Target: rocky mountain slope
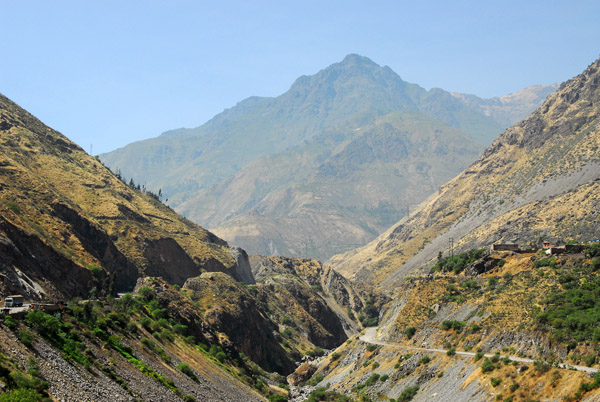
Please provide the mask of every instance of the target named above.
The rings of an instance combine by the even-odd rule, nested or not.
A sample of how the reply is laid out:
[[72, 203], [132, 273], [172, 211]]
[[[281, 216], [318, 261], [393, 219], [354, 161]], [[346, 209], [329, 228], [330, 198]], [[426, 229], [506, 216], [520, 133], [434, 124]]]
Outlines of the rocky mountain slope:
[[335, 253], [344, 251], [366, 243], [398, 220], [410, 206], [415, 206], [478, 156], [482, 148], [459, 130], [446, 125], [422, 113], [398, 111], [384, 116], [371, 125], [351, 130], [325, 133], [303, 145], [288, 151], [260, 159], [238, 172], [233, 178], [213, 187], [200, 191], [198, 195], [180, 205], [178, 209], [194, 221], [207, 222], [217, 234], [234, 244], [243, 245], [250, 253], [299, 256], [306, 253], [319, 259], [327, 259]]
[[417, 85], [406, 83], [388, 67], [381, 67], [365, 57], [350, 54], [342, 62], [334, 64], [312, 76], [300, 77], [285, 94], [275, 98], [249, 98], [195, 129], [173, 131], [156, 138], [136, 143], [100, 156], [103, 162], [155, 190], [160, 188], [174, 208], [196, 222], [217, 232], [220, 236], [252, 253], [301, 256], [310, 248], [310, 257], [325, 259], [368, 242], [461, 170], [506, 126], [506, 119], [517, 119], [538, 105], [547, 88], [527, 91], [531, 96], [517, 94], [498, 100], [485, 100], [472, 96], [452, 94], [440, 89], [425, 90]]
[[[260, 274], [261, 284], [255, 282], [249, 257], [243, 249], [231, 248], [223, 240], [179, 215], [159, 201], [161, 197], [132, 182], [128, 184], [59, 133], [46, 126], [5, 97], [0, 97], [0, 297], [21, 292], [27, 301], [54, 302], [55, 313], [12, 311], [0, 320], [2, 333], [13, 343], [23, 343], [18, 347], [0, 345], [0, 392], [48, 394], [58, 400], [175, 400], [262, 400], [261, 395], [286, 394], [278, 385], [305, 355], [319, 355], [341, 344], [361, 327], [356, 317], [373, 298], [365, 291], [357, 291], [346, 279], [314, 261], [290, 260], [285, 264], [294, 268], [282, 275]], [[27, 372], [28, 358], [51, 361], [25, 382], [14, 381], [11, 371]], [[133, 291], [120, 298], [114, 299], [118, 292]], [[67, 302], [58, 311], [57, 301]]]
[[187, 278], [199, 275], [203, 271], [225, 271], [241, 281], [254, 282], [244, 251], [229, 248], [225, 242], [199, 226], [181, 217], [150, 194], [137, 191], [124, 183], [98, 161], [59, 133], [49, 128], [6, 98], [0, 95], [0, 223], [2, 255], [2, 279], [0, 286], [2, 293], [21, 293], [32, 299], [53, 297], [59, 299], [87, 294], [92, 287], [122, 291], [132, 288], [138, 277], [146, 275], [161, 276], [170, 282], [181, 285]]
[[161, 188], [175, 205], [192, 195], [199, 189], [223, 180], [257, 158], [295, 146], [325, 131], [341, 127], [356, 128], [372, 123], [378, 117], [396, 110], [420, 111], [487, 143], [501, 130], [501, 126], [491, 118], [470, 109], [459, 99], [442, 90], [427, 91], [417, 85], [405, 82], [388, 67], [381, 67], [366, 57], [349, 54], [343, 61], [332, 65], [314, 75], [299, 77], [287, 92], [275, 98], [251, 97], [226, 110], [198, 128], [173, 130], [155, 138], [138, 142], [100, 156], [106, 164], [114, 169], [120, 168], [124, 175], [145, 183], [154, 190]]
[[415, 269], [424, 268], [440, 253], [448, 253], [451, 240], [455, 252], [496, 242], [538, 243], [545, 239], [551, 242], [597, 239], [600, 228], [598, 224], [600, 172], [600, 61], [595, 61], [580, 75], [564, 83], [531, 115], [502, 134], [477, 161], [421, 204], [410, 216], [406, 217], [373, 242], [363, 248], [331, 259], [335, 268], [349, 277], [380, 283], [387, 278], [386, 284], [393, 285]]
[[[543, 253], [490, 252], [483, 250], [471, 250], [473, 260], [469, 262], [465, 255], [443, 258], [431, 267], [434, 275], [412, 276], [394, 289], [395, 296], [385, 309], [378, 329], [369, 329], [366, 335], [352, 338], [318, 364], [300, 369], [289, 379], [311, 384], [315, 387], [329, 385], [328, 389], [358, 400], [365, 399], [432, 401], [481, 401], [574, 400], [597, 401], [600, 395], [597, 349], [598, 337], [597, 304], [600, 261], [600, 245], [595, 244], [572, 253], [549, 258]], [[300, 397], [307, 388], [293, 388], [293, 394]]]

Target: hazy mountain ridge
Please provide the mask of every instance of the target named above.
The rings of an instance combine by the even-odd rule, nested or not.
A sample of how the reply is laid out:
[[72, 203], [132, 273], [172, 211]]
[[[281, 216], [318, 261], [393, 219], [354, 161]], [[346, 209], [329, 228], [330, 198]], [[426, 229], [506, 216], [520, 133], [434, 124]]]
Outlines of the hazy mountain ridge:
[[[476, 157], [482, 148], [458, 130], [418, 112], [397, 111], [382, 117], [374, 124], [358, 129], [326, 133], [291, 151], [261, 159], [241, 171], [232, 179], [215, 188], [200, 192], [198, 196], [181, 206], [181, 210], [195, 220], [221, 224], [213, 227], [214, 232], [234, 243], [242, 245], [252, 253], [304, 256], [304, 251], [320, 259], [327, 259], [336, 251], [351, 249], [373, 238], [405, 213], [407, 206], [415, 206]], [[240, 211], [231, 217], [232, 211]]]
[[[447, 252], [449, 239], [453, 238], [457, 250], [504, 240], [527, 242], [542, 237], [552, 240], [583, 240], [597, 232], [597, 197], [587, 197], [585, 202], [575, 203], [578, 197], [570, 197], [569, 193], [589, 193], [590, 186], [594, 187], [600, 174], [598, 167], [599, 117], [598, 60], [580, 75], [562, 84], [557, 92], [548, 97], [542, 106], [526, 119], [506, 131], [485, 151], [481, 158], [454, 179], [442, 187], [440, 194], [432, 195], [409, 219], [404, 219], [377, 240], [364, 248], [333, 259], [335, 267], [348, 275], [356, 275], [373, 280], [381, 280], [396, 270], [393, 278], [400, 279], [413, 269], [423, 267], [441, 251]], [[556, 207], [567, 200], [562, 213], [557, 210], [548, 216], [545, 229], [535, 228], [533, 216], [538, 213], [537, 209], [546, 202]], [[501, 228], [489, 223], [503, 216], [509, 227]], [[470, 235], [477, 229], [481, 237]], [[573, 210], [564, 218], [564, 210]], [[361, 273], [356, 272], [362, 266]]]
[[[255, 253], [303, 256], [299, 249], [311, 244], [311, 256], [323, 259], [365, 243], [382, 231], [475, 159], [476, 155], [450, 153], [436, 156], [447, 159], [449, 170], [426, 177], [429, 185], [418, 190], [411, 184], [411, 190], [400, 190], [401, 194], [416, 193], [407, 200], [402, 194], [397, 201], [390, 188], [400, 189], [390, 172], [366, 165], [360, 147], [369, 147], [361, 130], [371, 130], [392, 113], [404, 113], [412, 131], [427, 131], [434, 122], [461, 130], [467, 138], [452, 137], [449, 141], [487, 145], [502, 129], [502, 125], [486, 114], [494, 102], [472, 97], [462, 98], [437, 88], [427, 91], [415, 84], [405, 82], [388, 67], [381, 67], [366, 57], [349, 54], [342, 62], [336, 63], [313, 75], [299, 77], [286, 93], [274, 98], [251, 97], [224, 111], [198, 128], [173, 130], [153, 139], [135, 143], [100, 157], [105, 163], [153, 189], [161, 188], [170, 205], [196, 222], [213, 229], [230, 241]], [[383, 192], [380, 198], [370, 196], [367, 202], [347, 188], [336, 188], [337, 182], [330, 180], [324, 190], [323, 179], [327, 174], [342, 174], [342, 183], [353, 178], [348, 168], [363, 174], [362, 182], [368, 175], [377, 188], [359, 190], [372, 193]], [[526, 109], [540, 99], [517, 96], [503, 107]], [[335, 228], [329, 236], [339, 238], [336, 245], [326, 238], [325, 224]], [[386, 143], [392, 146], [400, 145], [389, 131]], [[415, 155], [407, 155], [406, 164], [422, 162], [408, 160]], [[418, 180], [420, 174], [413, 172], [414, 178], [407, 181]], [[415, 169], [397, 166], [396, 170]], [[371, 175], [364, 170], [375, 169]], [[383, 143], [377, 145], [382, 153]], [[363, 164], [352, 168], [354, 162]]]
[[449, 92], [451, 95], [460, 99], [470, 107], [481, 112], [487, 116], [492, 116], [500, 125], [509, 126], [517, 122], [528, 116], [532, 112], [552, 93], [559, 87], [558, 83], [548, 85], [534, 85], [504, 96], [483, 99], [473, 95]]
[[[173, 130], [167, 135], [134, 143], [113, 152], [101, 155], [101, 159], [115, 170], [118, 166], [126, 177], [133, 177], [154, 189], [161, 188], [176, 204], [186, 197], [181, 195], [217, 182], [234, 173], [243, 166], [261, 156], [284, 150], [326, 130], [342, 127], [359, 127], [373, 122], [377, 117], [395, 110], [420, 110], [454, 126], [461, 128], [470, 135], [476, 136], [487, 130], [487, 144], [502, 128], [490, 118], [470, 109], [459, 100], [440, 90], [427, 91], [417, 85], [406, 83], [388, 67], [380, 67], [365, 57], [350, 54], [341, 63], [336, 63], [312, 76], [304, 76], [298, 79], [287, 92], [276, 98], [252, 97], [221, 113], [198, 128]], [[183, 188], [176, 191], [172, 190], [177, 183]], [[440, 103], [450, 104], [447, 108], [440, 107]], [[191, 168], [194, 174], [187, 174]]]

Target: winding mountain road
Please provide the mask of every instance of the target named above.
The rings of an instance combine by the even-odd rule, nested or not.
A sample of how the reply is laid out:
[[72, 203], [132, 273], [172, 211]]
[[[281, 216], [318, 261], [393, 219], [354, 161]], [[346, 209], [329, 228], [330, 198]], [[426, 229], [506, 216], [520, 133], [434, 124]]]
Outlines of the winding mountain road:
[[[366, 328], [365, 334], [359, 337], [360, 340], [366, 343], [385, 346], [401, 348], [410, 350], [431, 352], [438, 353], [447, 353], [448, 349], [423, 348], [410, 346], [378, 340], [377, 337], [377, 333], [378, 327]], [[583, 366], [579, 366], [560, 364], [556, 367], [563, 369], [572, 369], [589, 373], [597, 373], [600, 369]], [[535, 360], [513, 356], [501, 355], [501, 358], [507, 357], [514, 361], [526, 363], [534, 363]], [[475, 353], [472, 352], [456, 351], [456, 355], [474, 357]], [[484, 354], [484, 357], [493, 357], [495, 354]]]

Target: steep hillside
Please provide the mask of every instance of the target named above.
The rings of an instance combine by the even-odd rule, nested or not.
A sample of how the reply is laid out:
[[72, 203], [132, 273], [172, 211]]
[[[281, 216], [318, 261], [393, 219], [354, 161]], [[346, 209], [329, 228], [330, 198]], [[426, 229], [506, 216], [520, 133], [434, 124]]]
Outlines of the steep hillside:
[[335, 253], [354, 248], [371, 240], [406, 213], [406, 209], [417, 205], [442, 184], [449, 180], [478, 156], [482, 148], [460, 131], [419, 112], [397, 111], [380, 118], [374, 124], [352, 130], [329, 132], [318, 136], [309, 142], [286, 152], [263, 158], [247, 166], [232, 178], [208, 189], [200, 191], [197, 196], [182, 204], [178, 209], [192, 220], [207, 223], [215, 233], [251, 253], [300, 256], [307, 252], [312, 258], [327, 259]]
[[[0, 329], [9, 346], [0, 345], [0, 398], [29, 394], [33, 401], [47, 394], [58, 400], [190, 400], [257, 401], [272, 394], [285, 395], [284, 379], [304, 357], [324, 354], [323, 349], [335, 348], [359, 329], [358, 320], [349, 317], [360, 313], [373, 297], [361, 296], [348, 281], [313, 261], [295, 262], [296, 270], [256, 285], [247, 253], [228, 247], [223, 240], [179, 215], [159, 201], [161, 197], [132, 182], [126, 183], [68, 139], [43, 124], [3, 96], [0, 100], [0, 255], [0, 297], [21, 292], [27, 301], [55, 302], [24, 311], [3, 308]], [[19, 374], [36, 365], [31, 359], [52, 361], [32, 374]], [[135, 290], [115, 300], [118, 291]], [[313, 288], [316, 280], [322, 281], [323, 287]]]
[[380, 282], [392, 274], [385, 284], [392, 285], [415, 269], [423, 268], [441, 252], [446, 253], [451, 240], [456, 251], [502, 241], [512, 241], [528, 244], [546, 239], [552, 242], [597, 239], [600, 228], [598, 217], [600, 166], [600, 61], [595, 61], [580, 75], [562, 84], [556, 93], [550, 95], [541, 107], [520, 123], [507, 130], [485, 151], [481, 158], [423, 203], [416, 211], [364, 248], [333, 258], [334, 268], [349, 277]]
[[[270, 286], [284, 287], [296, 294], [301, 304], [313, 298], [306, 290], [298, 291], [299, 286], [290, 286], [291, 283], [301, 283], [309, 286], [324, 301], [327, 306], [338, 318], [347, 336], [352, 336], [361, 329], [360, 319], [364, 322], [368, 315], [377, 316], [377, 310], [388, 300], [385, 296], [373, 293], [372, 289], [368, 286], [357, 287], [332, 269], [315, 260], [300, 259], [285, 257], [275, 257], [251, 256], [252, 270], [257, 282]], [[327, 314], [316, 317], [318, 322], [324, 325], [326, 321], [331, 321], [331, 314], [327, 312]], [[321, 307], [316, 309], [308, 307], [307, 311], [329, 311]], [[368, 312], [370, 303], [375, 309], [375, 313]], [[336, 330], [331, 332], [340, 332]]]
[[187, 278], [199, 275], [202, 271], [222, 271], [249, 283], [254, 282], [244, 251], [229, 248], [225, 242], [209, 232], [187, 220], [156, 200], [154, 195], [133, 190], [96, 160], [59, 133], [49, 128], [6, 98], [0, 95], [0, 241], [3, 256], [0, 289], [2, 293], [22, 293], [31, 298], [54, 297], [58, 299], [86, 294], [92, 289], [110, 291], [131, 289], [140, 275], [164, 276], [171, 283], [182, 284]]
[[600, 396], [600, 380], [597, 351], [599, 337], [597, 300], [599, 293], [600, 246], [596, 244], [577, 253], [548, 258], [542, 253], [488, 252], [484, 250], [471, 250], [474, 260], [470, 263], [455, 258], [442, 258], [433, 268], [433, 275], [414, 276], [395, 288], [395, 296], [384, 312], [379, 329], [370, 328], [359, 338], [351, 339], [311, 369], [304, 367], [289, 378], [296, 386], [298, 379], [314, 387], [292, 388], [292, 395], [300, 396], [319, 386], [329, 384], [328, 389], [358, 400], [390, 398], [400, 401], [488, 401], [573, 400], [597, 401]]

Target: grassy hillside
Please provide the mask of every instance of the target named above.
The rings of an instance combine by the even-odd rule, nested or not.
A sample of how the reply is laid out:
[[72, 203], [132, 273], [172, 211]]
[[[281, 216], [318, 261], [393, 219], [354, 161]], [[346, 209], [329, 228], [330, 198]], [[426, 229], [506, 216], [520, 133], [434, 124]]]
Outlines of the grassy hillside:
[[127, 185], [100, 163], [59, 133], [47, 127], [5, 97], [0, 97], [0, 187], [0, 227], [4, 254], [3, 267], [2, 293], [23, 293], [35, 298], [41, 298], [44, 294], [57, 297], [87, 294], [91, 287], [116, 290], [131, 289], [140, 275], [164, 276], [169, 282], [182, 284], [189, 277], [198, 275], [203, 271], [225, 271], [241, 280], [251, 280], [251, 273], [243, 271], [240, 252], [229, 248], [224, 241], [197, 225], [182, 217], [156, 199], [156, 195], [134, 189]]

